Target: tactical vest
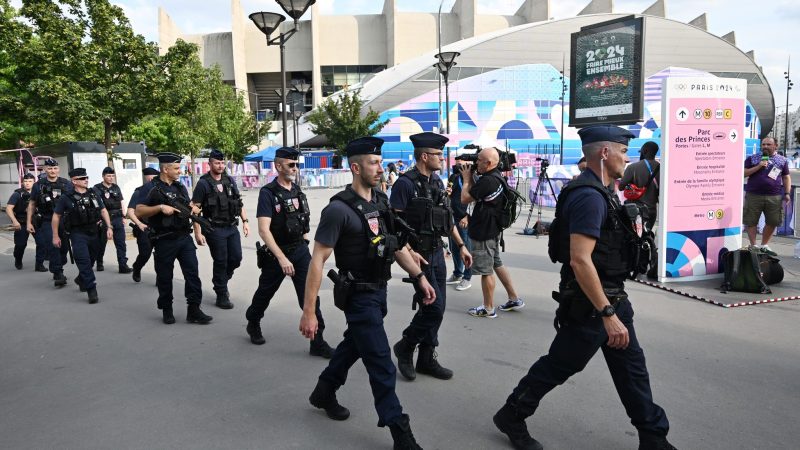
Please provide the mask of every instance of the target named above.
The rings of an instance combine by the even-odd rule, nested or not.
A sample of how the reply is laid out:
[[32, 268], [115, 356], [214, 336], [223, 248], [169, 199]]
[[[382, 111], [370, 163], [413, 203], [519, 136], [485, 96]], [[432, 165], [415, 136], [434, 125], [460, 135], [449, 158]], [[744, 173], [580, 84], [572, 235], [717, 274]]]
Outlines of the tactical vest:
[[241, 213], [242, 203], [240, 194], [234, 187], [233, 182], [227, 174], [223, 173], [219, 181], [215, 180], [208, 172], [199, 179], [206, 181], [211, 187], [211, 193], [205, 196], [201, 207], [203, 216], [208, 219], [216, 226], [228, 226], [237, 224], [237, 218]]
[[606, 218], [601, 227], [601, 232], [591, 256], [603, 288], [622, 288], [625, 279], [635, 272], [635, 262], [641, 241], [618, 198], [600, 183], [592, 179], [580, 177], [564, 187], [559, 195], [556, 207], [555, 218], [551, 225], [548, 246], [548, 252], [552, 262], [562, 262], [561, 277], [561, 287], [567, 286], [576, 278], [570, 264], [570, 244], [568, 224], [563, 216], [563, 206], [571, 192], [580, 187], [589, 186], [602, 194], [608, 208]]
[[101, 208], [97, 193], [90, 189], [81, 194], [74, 190], [68, 194], [73, 204], [72, 208], [66, 212], [65, 229], [71, 232], [80, 231], [86, 233], [93, 234], [97, 232], [97, 225], [101, 218]]
[[54, 207], [60, 196], [66, 194], [68, 189], [68, 182], [66, 179], [59, 177], [55, 182], [51, 182], [44, 178], [38, 181], [39, 187], [39, 192], [37, 198], [35, 199], [36, 205], [36, 212], [48, 219], [52, 216]]
[[261, 188], [268, 190], [273, 196], [274, 210], [270, 224], [270, 231], [279, 247], [299, 242], [310, 229], [310, 211], [306, 195], [294, 184], [290, 192], [278, 185], [278, 181], [274, 180]]
[[107, 187], [102, 183], [98, 183], [94, 187], [102, 198], [108, 212], [113, 216], [117, 216], [122, 214], [122, 192], [117, 184], [113, 184], [109, 187]]
[[23, 188], [17, 188], [14, 192], [18, 193], [20, 197], [19, 201], [15, 204], [13, 209], [13, 213], [18, 222], [24, 225], [27, 221], [27, 208], [31, 197], [31, 193]]
[[[168, 199], [174, 200], [188, 206], [190, 201], [188, 197], [188, 194], [179, 181], [175, 181], [172, 185], [168, 185], [159, 178], [152, 179], [153, 186], [149, 195], [153, 197], [157, 204], [169, 204]], [[189, 217], [182, 218], [176, 213], [168, 216], [159, 212], [149, 218], [149, 224], [154, 230], [155, 234], [172, 233], [176, 232], [187, 233], [191, 232], [192, 225]], [[171, 186], [176, 186], [178, 191], [176, 193]]]
[[414, 250], [424, 255], [429, 255], [443, 244], [440, 238], [449, 236], [454, 225], [449, 199], [439, 185], [421, 174], [415, 168], [404, 173], [401, 177], [406, 177], [411, 180], [414, 190], [414, 195], [409, 201], [402, 213], [409, 225], [416, 231], [417, 239], [411, 239], [410, 244]]
[[350, 184], [346, 186], [345, 190], [335, 195], [331, 200], [340, 200], [351, 208], [362, 221], [362, 232], [354, 235], [341, 235], [334, 249], [337, 268], [341, 271], [352, 273], [356, 280], [366, 282], [376, 282], [389, 280], [391, 276], [391, 266], [394, 261], [394, 253], [401, 248], [400, 241], [394, 230], [394, 217], [385, 194], [373, 189], [372, 195], [376, 198], [377, 202], [368, 202], [353, 191]]

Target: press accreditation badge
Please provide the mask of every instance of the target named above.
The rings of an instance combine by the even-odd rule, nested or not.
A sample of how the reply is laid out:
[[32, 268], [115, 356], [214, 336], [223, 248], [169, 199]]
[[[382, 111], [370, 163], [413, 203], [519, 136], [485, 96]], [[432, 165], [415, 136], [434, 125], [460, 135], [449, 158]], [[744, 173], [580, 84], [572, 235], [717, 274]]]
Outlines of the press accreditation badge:
[[776, 180], [780, 174], [781, 170], [777, 167], [773, 167], [770, 171], [768, 175], [768, 177], [774, 180]]

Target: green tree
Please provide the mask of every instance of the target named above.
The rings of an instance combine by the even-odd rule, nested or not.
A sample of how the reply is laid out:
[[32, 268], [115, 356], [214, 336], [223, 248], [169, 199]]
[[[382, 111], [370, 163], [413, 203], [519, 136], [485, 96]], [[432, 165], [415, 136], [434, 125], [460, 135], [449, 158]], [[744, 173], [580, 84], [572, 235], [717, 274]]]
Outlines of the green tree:
[[316, 134], [326, 136], [330, 145], [334, 148], [337, 154], [344, 155], [344, 148], [348, 142], [359, 137], [372, 136], [378, 133], [389, 121], [379, 121], [379, 114], [370, 108], [362, 115], [365, 101], [361, 98], [359, 90], [346, 90], [340, 94], [326, 100], [307, 116], [307, 120], [311, 123], [311, 131]]
[[210, 142], [210, 147], [218, 149], [224, 153], [228, 159], [241, 163], [246, 155], [250, 153], [252, 147], [258, 146], [263, 130], [268, 130], [271, 125], [270, 121], [259, 124], [253, 113], [245, 110], [243, 96], [224, 84], [220, 84], [214, 96], [219, 100], [219, 107], [216, 112], [216, 130]]
[[[800, 146], [800, 128], [799, 128], [794, 131], [794, 135], [796, 146]], [[791, 154], [787, 154], [787, 156], [791, 156]]]

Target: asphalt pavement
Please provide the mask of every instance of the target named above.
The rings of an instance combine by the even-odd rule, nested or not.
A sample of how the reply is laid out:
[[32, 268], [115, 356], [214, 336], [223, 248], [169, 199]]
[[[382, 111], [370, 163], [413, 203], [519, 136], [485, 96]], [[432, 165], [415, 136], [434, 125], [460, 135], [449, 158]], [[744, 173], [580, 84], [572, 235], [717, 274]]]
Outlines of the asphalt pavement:
[[[50, 274], [33, 272], [33, 242], [31, 238], [22, 272], [13, 269], [11, 233], [0, 232], [0, 448], [7, 449], [369, 449], [392, 448], [389, 430], [379, 428], [365, 369], [357, 362], [337, 397], [353, 413], [345, 422], [333, 422], [307, 401], [326, 360], [308, 355], [308, 342], [298, 331], [300, 310], [290, 281], [284, 283], [262, 322], [266, 345], [252, 346], [245, 332], [244, 313], [257, 286], [255, 220], [251, 236], [243, 240], [244, 260], [230, 284], [233, 311], [216, 309], [211, 282], [211, 261], [207, 247], [197, 249], [204, 292], [203, 309], [215, 319], [207, 326], [186, 324], [180, 270], [175, 274], [176, 325], [161, 324], [152, 260], [144, 269], [141, 284], [116, 272], [114, 246], [107, 246], [106, 271], [98, 274], [99, 303], [92, 306], [72, 282], [78, 271], [73, 265], [65, 267], [69, 286], [54, 289]], [[679, 449], [797, 449], [796, 417], [800, 403], [800, 301], [725, 309], [631, 282], [627, 287], [636, 312], [636, 332], [646, 354], [655, 401], [666, 410], [671, 424], [670, 441]], [[506, 438], [495, 429], [490, 419], [531, 364], [546, 351], [552, 339], [555, 304], [549, 293], [557, 286], [557, 267], [546, 256], [547, 239], [520, 235], [528, 211], [505, 236], [507, 251], [501, 255], [527, 307], [492, 319], [472, 318], [466, 310], [481, 303], [480, 282], [476, 276], [471, 289], [459, 293], [449, 286], [447, 310], [440, 334], [439, 361], [456, 372], [452, 380], [442, 381], [421, 375], [413, 383], [398, 379], [397, 392], [419, 443], [426, 449], [511, 449]], [[603, 358], [597, 354], [586, 369], [546, 396], [527, 426], [547, 449], [637, 449], [637, 436], [617, 396]], [[400, 282], [399, 267], [389, 289], [389, 313], [384, 322], [391, 344], [397, 341], [412, 316], [410, 286]], [[345, 327], [343, 314], [333, 306], [329, 280], [320, 292], [328, 343], [338, 345]], [[323, 207], [335, 191], [309, 190], [313, 228]], [[782, 257], [791, 257], [795, 240], [778, 238], [772, 246]], [[256, 190], [243, 194], [250, 217], [255, 217]], [[128, 258], [136, 257], [136, 242], [128, 240]], [[498, 283], [496, 304], [506, 298]]]

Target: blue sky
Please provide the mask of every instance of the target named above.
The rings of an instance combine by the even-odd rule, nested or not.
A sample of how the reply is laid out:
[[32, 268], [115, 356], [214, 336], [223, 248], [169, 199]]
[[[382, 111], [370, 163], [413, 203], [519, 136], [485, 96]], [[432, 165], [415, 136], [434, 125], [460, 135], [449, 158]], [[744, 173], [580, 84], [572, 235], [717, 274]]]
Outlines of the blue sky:
[[[800, 1], [792, 0], [667, 0], [667, 18], [687, 22], [705, 12], [708, 16], [708, 31], [719, 36], [735, 31], [738, 47], [744, 51], [755, 50], [757, 63], [762, 66], [772, 88], [780, 113], [786, 101], [786, 84], [783, 76], [789, 55], [795, 58], [793, 77], [797, 86], [791, 91], [790, 110], [800, 109], [800, 22]], [[158, 41], [158, 6], [163, 7], [182, 30], [188, 34], [230, 31], [230, 0], [111, 0], [124, 9], [136, 31], [152, 41]], [[323, 14], [377, 14], [382, 10], [383, 0], [317, 0]], [[478, 0], [479, 13], [512, 15], [524, 0]], [[551, 0], [552, 16], [557, 19], [575, 16], [590, 0]], [[437, 11], [441, 0], [396, 0], [400, 11]], [[614, 0], [615, 12], [640, 13], [656, 0]], [[281, 11], [274, 0], [240, 0], [245, 14], [258, 10]], [[449, 10], [455, 0], [444, 0], [443, 10]], [[20, 0], [14, 0], [15, 6], [19, 6]]]

